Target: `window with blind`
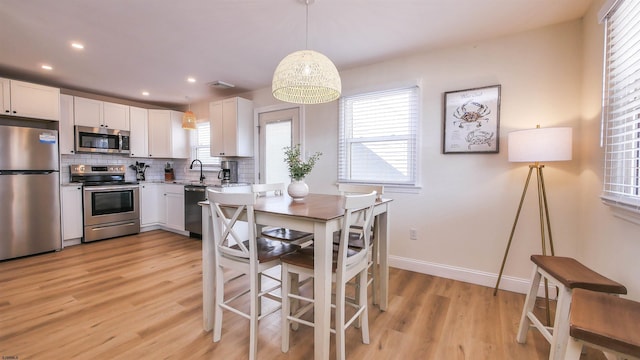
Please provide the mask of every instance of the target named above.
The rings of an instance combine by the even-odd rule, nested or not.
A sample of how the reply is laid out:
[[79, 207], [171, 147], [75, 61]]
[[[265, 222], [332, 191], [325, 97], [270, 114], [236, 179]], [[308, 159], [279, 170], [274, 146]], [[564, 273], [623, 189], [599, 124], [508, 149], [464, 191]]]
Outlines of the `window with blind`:
[[207, 122], [198, 122], [195, 134], [196, 138], [193, 144], [195, 144], [192, 149], [192, 155], [193, 159], [199, 159], [203, 164], [203, 169], [210, 169], [219, 168], [220, 164], [220, 157], [212, 157], [210, 154], [210, 124], [207, 120]]
[[368, 183], [404, 186], [417, 186], [417, 133], [419, 113], [419, 87], [413, 86], [406, 88], [374, 92], [342, 97], [340, 101], [339, 146], [339, 182]]
[[640, 1], [621, 0], [613, 2], [614, 6], [605, 8], [606, 12], [602, 14], [606, 25], [606, 40], [605, 49], [603, 103], [603, 137], [605, 149], [603, 200], [610, 204], [618, 205], [640, 213], [640, 21]]

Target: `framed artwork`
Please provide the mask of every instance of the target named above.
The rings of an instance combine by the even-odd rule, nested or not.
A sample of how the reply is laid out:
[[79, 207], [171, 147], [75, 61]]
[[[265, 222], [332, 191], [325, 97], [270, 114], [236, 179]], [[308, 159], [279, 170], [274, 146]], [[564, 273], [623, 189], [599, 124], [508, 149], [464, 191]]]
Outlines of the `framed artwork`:
[[444, 115], [443, 154], [464, 153], [499, 153], [499, 118], [501, 85], [490, 86], [456, 91], [444, 92]]

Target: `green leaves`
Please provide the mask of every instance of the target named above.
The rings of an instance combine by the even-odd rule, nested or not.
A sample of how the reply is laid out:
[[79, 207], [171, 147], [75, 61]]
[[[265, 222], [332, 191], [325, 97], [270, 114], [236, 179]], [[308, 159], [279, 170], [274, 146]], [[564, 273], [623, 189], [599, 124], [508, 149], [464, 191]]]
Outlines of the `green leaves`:
[[321, 152], [317, 152], [309, 158], [306, 162], [302, 160], [301, 152], [300, 147], [300, 144], [290, 147], [284, 147], [285, 161], [287, 162], [290, 176], [293, 180], [301, 180], [309, 174], [313, 168], [315, 164], [319, 159], [322, 154]]

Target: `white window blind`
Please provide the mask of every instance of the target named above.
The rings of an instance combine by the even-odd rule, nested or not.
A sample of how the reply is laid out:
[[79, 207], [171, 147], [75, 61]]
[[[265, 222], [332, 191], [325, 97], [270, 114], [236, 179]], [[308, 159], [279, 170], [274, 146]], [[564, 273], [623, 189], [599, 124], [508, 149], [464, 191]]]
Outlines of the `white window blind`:
[[607, 202], [617, 204], [640, 211], [640, 20], [640, 1], [621, 0], [615, 3], [615, 7], [606, 14], [606, 35], [603, 104], [603, 132], [605, 150], [603, 199]]
[[197, 124], [195, 144], [197, 144], [193, 148], [193, 158], [202, 161], [204, 168], [216, 168], [220, 166], [220, 157], [212, 157], [210, 154], [210, 124], [207, 120], [206, 122], [200, 122]]
[[419, 87], [413, 86], [408, 88], [389, 90], [342, 97], [340, 101], [339, 152], [339, 167], [338, 182], [348, 182], [414, 186], [417, 182], [417, 132], [419, 112]]

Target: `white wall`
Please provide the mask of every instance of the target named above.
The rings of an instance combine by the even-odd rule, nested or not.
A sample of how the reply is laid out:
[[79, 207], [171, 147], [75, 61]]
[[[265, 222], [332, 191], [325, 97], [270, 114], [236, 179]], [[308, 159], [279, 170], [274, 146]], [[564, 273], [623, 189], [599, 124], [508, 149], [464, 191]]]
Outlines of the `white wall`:
[[610, 208], [602, 203], [599, 198], [602, 188], [604, 154], [599, 145], [601, 120], [602, 71], [604, 27], [597, 22], [597, 13], [604, 1], [598, 0], [592, 6], [584, 21], [584, 61], [582, 119], [581, 127], [584, 138], [580, 151], [584, 154], [581, 166], [580, 182], [582, 186], [581, 201], [580, 228], [577, 245], [581, 261], [605, 275], [622, 283], [628, 288], [630, 298], [640, 301], [640, 226], [613, 216]]
[[[638, 262], [632, 259], [640, 246], [640, 239], [631, 238], [638, 228], [610, 216], [608, 209], [599, 203], [601, 169], [599, 142], [599, 90], [601, 32], [591, 12], [585, 24], [580, 20], [483, 42], [428, 52], [368, 66], [340, 71], [345, 94], [418, 79], [422, 82], [422, 102], [420, 162], [421, 190], [416, 194], [386, 192], [387, 197], [393, 198], [391, 221], [391, 261], [393, 266], [494, 286], [528, 170], [527, 164], [507, 162], [507, 135], [510, 131], [535, 127], [568, 126], [574, 129], [574, 161], [546, 164], [545, 175], [556, 255], [578, 257], [590, 266], [628, 285], [633, 295], [638, 296]], [[490, 85], [502, 84], [499, 154], [442, 154], [443, 92]], [[306, 150], [312, 152], [321, 151], [324, 155], [307, 179], [312, 192], [336, 193], [338, 102], [327, 104], [306, 106]], [[534, 182], [528, 193], [509, 255], [502, 284], [510, 290], [523, 291], [531, 271], [530, 254], [542, 252]], [[253, 99], [256, 108], [277, 104], [268, 88], [241, 96]], [[408, 228], [416, 228], [419, 238], [416, 242], [409, 240]], [[614, 237], [603, 235], [613, 231]], [[582, 125], [581, 116], [587, 117]]]

